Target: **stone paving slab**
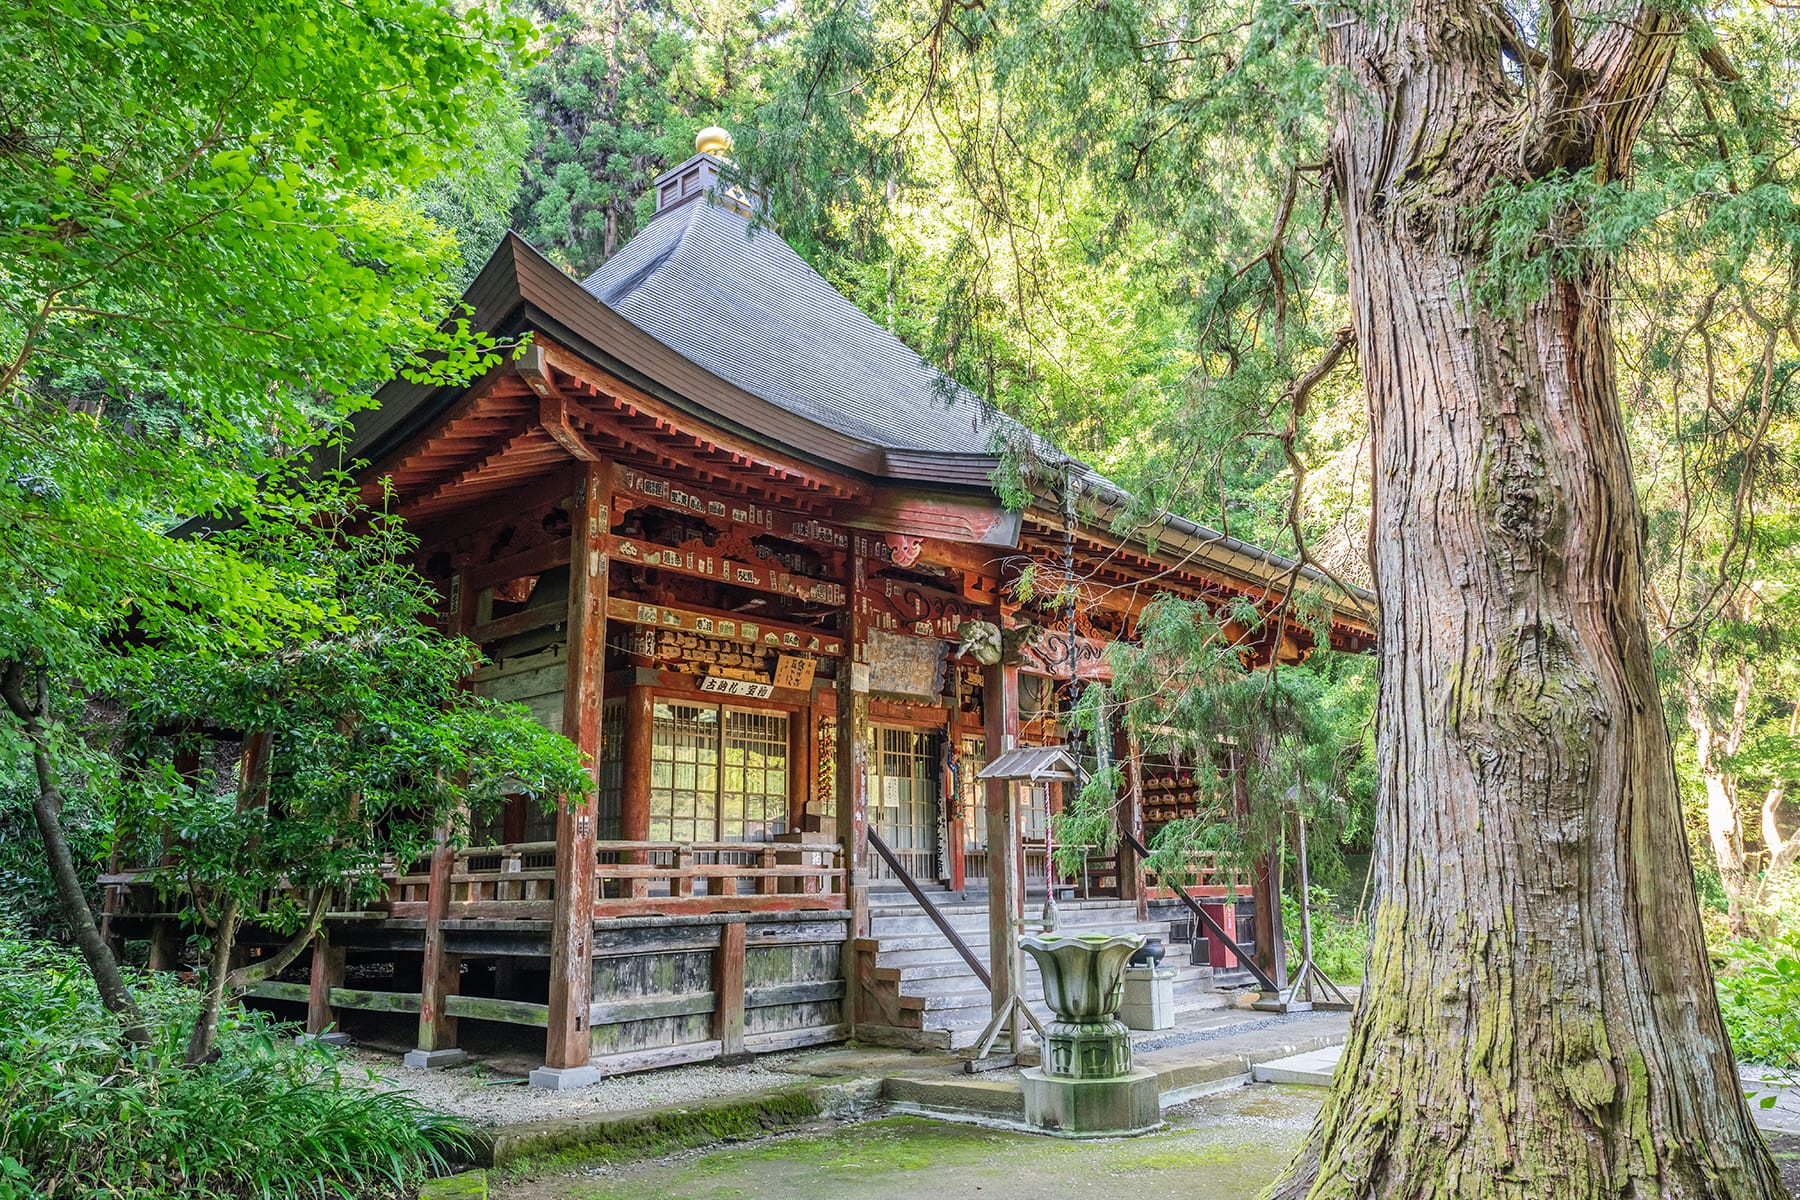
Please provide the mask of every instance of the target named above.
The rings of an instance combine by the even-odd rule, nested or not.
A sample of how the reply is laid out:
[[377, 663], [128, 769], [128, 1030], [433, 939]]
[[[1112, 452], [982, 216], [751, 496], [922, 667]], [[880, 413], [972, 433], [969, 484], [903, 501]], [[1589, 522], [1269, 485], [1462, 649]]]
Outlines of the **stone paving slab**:
[[1343, 1050], [1342, 1044], [1269, 1061], [1256, 1065], [1252, 1073], [1256, 1082], [1306, 1085], [1329, 1087]]

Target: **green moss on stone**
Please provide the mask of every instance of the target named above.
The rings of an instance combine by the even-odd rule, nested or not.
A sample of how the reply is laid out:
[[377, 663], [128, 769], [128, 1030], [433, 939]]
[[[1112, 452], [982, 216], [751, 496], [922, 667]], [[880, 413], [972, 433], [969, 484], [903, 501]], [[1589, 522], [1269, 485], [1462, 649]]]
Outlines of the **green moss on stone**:
[[487, 1200], [489, 1195], [487, 1172], [477, 1169], [448, 1177], [429, 1181], [422, 1186], [419, 1192], [419, 1200]]
[[511, 1172], [525, 1173], [578, 1163], [612, 1163], [659, 1157], [692, 1148], [748, 1139], [809, 1122], [820, 1116], [820, 1104], [810, 1089], [803, 1088], [733, 1098], [687, 1108], [654, 1110], [602, 1120], [574, 1119], [509, 1130], [493, 1154], [497, 1164], [505, 1164]]

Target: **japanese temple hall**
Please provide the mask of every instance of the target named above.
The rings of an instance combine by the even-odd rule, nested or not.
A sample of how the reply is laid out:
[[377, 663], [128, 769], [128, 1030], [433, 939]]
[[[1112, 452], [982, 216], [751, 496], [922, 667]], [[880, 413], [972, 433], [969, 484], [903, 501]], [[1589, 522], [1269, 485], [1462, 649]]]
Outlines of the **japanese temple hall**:
[[[948, 1046], [870, 922], [886, 901], [985, 896], [1018, 917], [1046, 883], [1045, 836], [1062, 787], [978, 780], [981, 766], [1005, 750], [1062, 743], [1072, 683], [1106, 676], [1105, 654], [1157, 592], [1278, 611], [1290, 585], [1331, 604], [1330, 641], [1341, 650], [1372, 645], [1370, 617], [1309, 568], [1173, 515], [1118, 534], [1129, 498], [1095, 472], [1037, 442], [1048, 480], [1023, 509], [1003, 505], [993, 481], [1013, 426], [842, 297], [756, 214], [757, 196], [735, 181], [723, 135], [708, 130], [694, 156], [655, 180], [655, 215], [592, 276], [579, 281], [509, 234], [465, 296], [477, 326], [528, 346], [468, 386], [444, 388], [394, 381], [359, 418], [350, 452], [372, 499], [384, 485], [420, 544], [418, 565], [438, 590], [443, 626], [480, 644], [487, 660], [471, 681], [479, 693], [520, 702], [591, 756], [596, 793], [555, 810], [521, 797], [467, 838], [393, 874], [385, 908], [331, 915], [307, 966], [252, 993], [320, 1031], [373, 1013], [417, 1027], [413, 1066], [461, 1062], [480, 1029], [544, 1040], [539, 1086], [576, 1086], [604, 1075], [844, 1040]], [[1117, 752], [1130, 765], [1119, 820], [1139, 842], [1201, 802], [1179, 765], [1136, 754], [1121, 735]], [[1073, 896], [1131, 902], [1139, 919], [1169, 896], [1128, 843], [1058, 884]], [[1019, 602], [1013, 583], [1030, 567], [1081, 578], [1081, 603]], [[1246, 652], [1247, 665], [1303, 658], [1316, 634], [1287, 618]], [[1265, 882], [1257, 890], [1257, 957], [1279, 953], [1278, 913]]]

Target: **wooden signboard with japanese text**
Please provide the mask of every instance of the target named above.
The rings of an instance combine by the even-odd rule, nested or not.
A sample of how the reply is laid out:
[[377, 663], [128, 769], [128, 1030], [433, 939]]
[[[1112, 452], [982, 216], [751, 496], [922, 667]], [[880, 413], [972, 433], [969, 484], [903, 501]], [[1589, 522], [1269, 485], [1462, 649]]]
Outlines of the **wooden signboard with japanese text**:
[[777, 561], [751, 560], [748, 553], [739, 558], [713, 552], [702, 543], [670, 547], [631, 537], [613, 536], [606, 540], [614, 562], [654, 567], [687, 576], [714, 580], [790, 597], [811, 603], [839, 606], [845, 602], [845, 588], [839, 583], [787, 572]]
[[783, 623], [747, 619], [738, 614], [674, 607], [620, 597], [608, 599], [607, 614], [610, 619], [632, 624], [685, 631], [792, 651], [839, 656], [845, 652], [841, 635]]
[[694, 488], [678, 482], [620, 467], [617, 472], [616, 513], [645, 504], [676, 510], [757, 533], [766, 533], [791, 541], [839, 551], [850, 548], [849, 532], [804, 515], [758, 505], [748, 500]]

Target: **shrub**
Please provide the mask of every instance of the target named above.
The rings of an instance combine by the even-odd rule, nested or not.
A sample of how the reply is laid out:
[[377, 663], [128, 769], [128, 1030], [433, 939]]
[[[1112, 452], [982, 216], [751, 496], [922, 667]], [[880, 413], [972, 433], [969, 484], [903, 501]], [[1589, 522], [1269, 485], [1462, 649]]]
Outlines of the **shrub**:
[[1739, 1061], [1791, 1070], [1800, 1070], [1800, 930], [1789, 927], [1764, 941], [1740, 940], [1725, 942], [1716, 951], [1716, 976], [1723, 1017]]
[[356, 1082], [340, 1055], [326, 1046], [295, 1047], [290, 1030], [255, 1012], [227, 1012], [221, 1022], [216, 1060], [198, 1067], [182, 1066], [182, 1045], [198, 1001], [191, 991], [168, 979], [140, 978], [137, 993], [153, 1032], [150, 1047], [125, 1050], [78, 962], [56, 947], [0, 936], [0, 1184], [0, 1200], [39, 1195], [58, 1197], [348, 1197], [400, 1194], [465, 1148], [466, 1130], [403, 1095]]
[[[1333, 905], [1331, 895], [1326, 889], [1314, 886], [1310, 911], [1314, 965], [1332, 982], [1348, 986], [1362, 984], [1369, 930], [1367, 922], [1342, 916]], [[1288, 955], [1291, 971], [1297, 968], [1300, 960], [1301, 923], [1297, 900], [1289, 891], [1283, 891], [1283, 930], [1289, 942]]]

